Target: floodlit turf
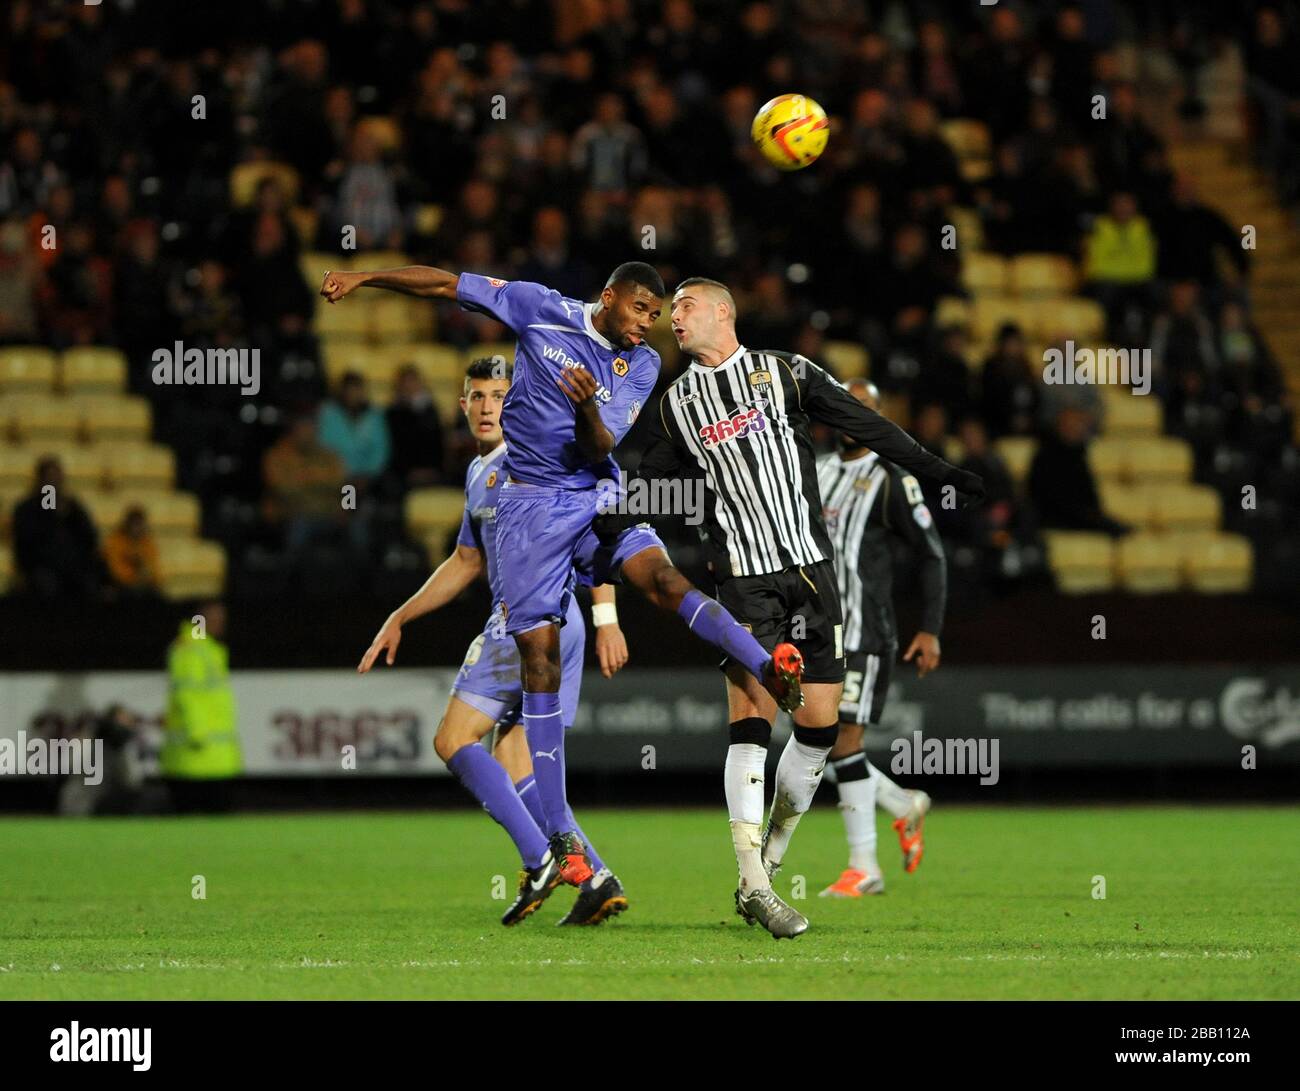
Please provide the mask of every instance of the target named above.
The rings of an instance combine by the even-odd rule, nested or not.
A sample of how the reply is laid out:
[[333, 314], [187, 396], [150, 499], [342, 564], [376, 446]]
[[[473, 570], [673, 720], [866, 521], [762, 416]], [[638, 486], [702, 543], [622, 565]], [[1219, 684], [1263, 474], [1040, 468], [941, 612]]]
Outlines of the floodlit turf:
[[[510, 931], [497, 922], [506, 903], [493, 897], [494, 873], [514, 892], [512, 853], [504, 834], [481, 813], [260, 815], [210, 819], [0, 820], [0, 998], [623, 998], [1300, 998], [1300, 845], [1295, 808], [942, 808], [930, 817], [927, 857], [916, 875], [902, 875], [893, 833], [882, 817], [879, 831], [889, 893], [848, 903], [815, 896], [843, 865], [841, 823], [833, 807], [820, 806], [804, 820], [777, 886], [783, 896], [804, 875], [809, 933], [779, 943], [733, 914], [734, 865], [724, 811], [586, 812], [583, 824], [626, 883], [633, 906], [625, 916], [595, 929], [557, 929], [573, 893], [562, 888], [536, 916]], [[204, 901], [190, 896], [197, 875], [207, 884]], [[1093, 898], [1094, 876], [1104, 876], [1106, 899]]]

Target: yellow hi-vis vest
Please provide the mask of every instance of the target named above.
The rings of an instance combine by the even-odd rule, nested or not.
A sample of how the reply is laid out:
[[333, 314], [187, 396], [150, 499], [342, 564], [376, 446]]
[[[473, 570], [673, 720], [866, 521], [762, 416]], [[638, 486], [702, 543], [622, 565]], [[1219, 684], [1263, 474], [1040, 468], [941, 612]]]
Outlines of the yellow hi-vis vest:
[[195, 637], [190, 621], [184, 621], [167, 657], [170, 680], [165, 739], [160, 756], [162, 774], [168, 777], [211, 779], [238, 776], [242, 766], [236, 723], [236, 705], [229, 678], [228, 649], [212, 636]]

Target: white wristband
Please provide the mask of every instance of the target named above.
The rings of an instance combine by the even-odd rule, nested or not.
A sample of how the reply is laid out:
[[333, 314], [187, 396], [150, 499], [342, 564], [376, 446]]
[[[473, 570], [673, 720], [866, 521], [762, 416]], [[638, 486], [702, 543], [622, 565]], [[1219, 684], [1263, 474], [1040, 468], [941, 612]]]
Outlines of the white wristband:
[[594, 627], [617, 624], [617, 616], [616, 605], [611, 602], [601, 602], [592, 604], [592, 619]]

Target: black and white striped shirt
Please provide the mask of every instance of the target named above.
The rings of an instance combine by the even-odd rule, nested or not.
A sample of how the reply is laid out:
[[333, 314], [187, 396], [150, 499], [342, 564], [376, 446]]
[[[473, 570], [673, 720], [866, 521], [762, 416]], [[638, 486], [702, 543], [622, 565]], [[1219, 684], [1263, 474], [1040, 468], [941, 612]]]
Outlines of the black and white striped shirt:
[[860, 403], [819, 366], [804, 357], [783, 352], [751, 350], [742, 345], [715, 368], [693, 361], [661, 398], [652, 428], [653, 438], [637, 472], [648, 479], [685, 475], [702, 477], [707, 493], [701, 533], [715, 578], [762, 575], [831, 558], [833, 549], [823, 521], [810, 425], [813, 420], [826, 423], [921, 474], [941, 480], [957, 471], [881, 416]]
[[847, 651], [892, 655], [898, 642], [892, 595], [893, 561], [891, 539], [902, 540], [918, 560], [922, 606], [921, 630], [938, 635], [942, 626], [946, 594], [946, 561], [941, 541], [916, 479], [872, 452], [846, 461], [839, 453], [823, 457], [816, 465], [826, 527], [835, 552], [835, 569], [842, 607], [844, 644]]

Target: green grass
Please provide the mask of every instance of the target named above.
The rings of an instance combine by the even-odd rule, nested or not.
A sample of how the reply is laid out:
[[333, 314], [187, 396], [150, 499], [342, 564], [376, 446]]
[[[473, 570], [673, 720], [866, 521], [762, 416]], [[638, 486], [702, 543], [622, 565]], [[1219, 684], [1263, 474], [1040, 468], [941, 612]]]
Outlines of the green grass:
[[[838, 813], [822, 805], [805, 818], [777, 886], [788, 897], [794, 877], [805, 875], [811, 931], [793, 942], [776, 942], [732, 914], [734, 868], [725, 813], [720, 810], [590, 811], [583, 823], [628, 886], [631, 911], [596, 929], [555, 929], [573, 894], [563, 888], [532, 919], [509, 931], [497, 923], [505, 902], [492, 899], [493, 874], [504, 875], [513, 895], [514, 856], [504, 834], [481, 813], [264, 815], [223, 818], [74, 821], [11, 819], [0, 821], [0, 998], [589, 998], [1253, 998], [1300, 997], [1300, 843], [1296, 808], [937, 808], [929, 823], [926, 860], [912, 877], [901, 873], [892, 830], [879, 823], [888, 894], [852, 903], [819, 899], [815, 893], [841, 870], [844, 849]], [[195, 875], [206, 880], [206, 900], [190, 896]], [[1095, 875], [1105, 876], [1106, 900], [1092, 897]]]

